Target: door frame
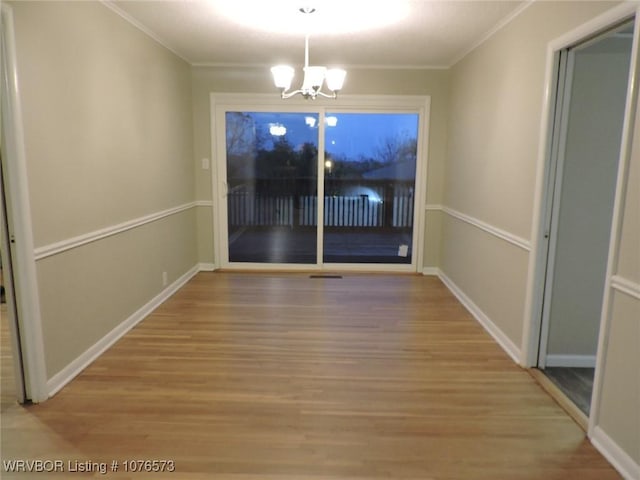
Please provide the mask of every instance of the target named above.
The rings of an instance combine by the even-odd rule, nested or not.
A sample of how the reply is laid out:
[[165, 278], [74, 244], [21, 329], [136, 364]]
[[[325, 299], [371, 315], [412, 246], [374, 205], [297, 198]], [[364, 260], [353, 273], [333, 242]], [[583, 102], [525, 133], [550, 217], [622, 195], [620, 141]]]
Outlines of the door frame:
[[[617, 24], [622, 27], [627, 23], [633, 21], [632, 17], [625, 21], [615, 23], [609, 28], [587, 39], [557, 52], [555, 59], [557, 63], [556, 68], [555, 103], [550, 138], [551, 142], [545, 179], [544, 201], [543, 238], [549, 242], [541, 245], [543, 258], [547, 258], [544, 264], [546, 271], [542, 287], [542, 294], [540, 337], [538, 347], [537, 366], [544, 369], [549, 361], [547, 357], [549, 336], [551, 326], [550, 311], [552, 299], [554, 292], [554, 283], [561, 202], [560, 198], [563, 190], [563, 180], [565, 175], [566, 145], [573, 89], [574, 72], [576, 53], [610, 35], [615, 34]], [[627, 80], [627, 94], [629, 86]]]
[[520, 362], [523, 367], [533, 367], [537, 365], [538, 349], [540, 339], [542, 311], [548, 247], [548, 243], [545, 237], [551, 206], [548, 200], [552, 186], [550, 182], [550, 161], [552, 149], [552, 137], [555, 127], [559, 55], [561, 51], [586, 41], [625, 21], [635, 19], [634, 33], [626, 101], [611, 232], [610, 236], [603, 306], [601, 314], [595, 376], [589, 420], [588, 435], [592, 437], [598, 422], [600, 397], [605, 366], [612, 305], [610, 294], [614, 269], [617, 262], [617, 246], [621, 230], [626, 180], [629, 167], [636, 105], [638, 98], [638, 63], [640, 20], [640, 7], [632, 2], [619, 5], [548, 44], [544, 92], [537, 166], [532, 228], [532, 251], [529, 259], [522, 352]]
[[[210, 93], [211, 143], [211, 170], [214, 236], [214, 261], [216, 268], [247, 270], [313, 270], [356, 271], [421, 272], [424, 255], [424, 237], [429, 133], [430, 115], [430, 96], [344, 95], [335, 100], [317, 100], [313, 103], [302, 98], [294, 98], [284, 101], [276, 95], [254, 94], [238, 94]], [[318, 242], [318, 258], [316, 264], [304, 264], [228, 263], [226, 231], [226, 202], [219, 201], [226, 196], [226, 154], [224, 142], [219, 141], [219, 129], [224, 127], [224, 111], [300, 112], [319, 113], [322, 118], [326, 112], [337, 113], [417, 113], [419, 117], [418, 132], [419, 136], [416, 166], [416, 186], [414, 203], [413, 253], [411, 264], [323, 264], [320, 249], [322, 243]], [[324, 178], [324, 124], [320, 121], [318, 147], [318, 179]], [[318, 198], [323, 194], [324, 182], [319, 182]], [[318, 240], [322, 234], [322, 225], [318, 225]], [[322, 202], [318, 202], [319, 214], [322, 215]]]
[[559, 219], [560, 203], [558, 199], [561, 193], [564, 171], [566, 144], [575, 55], [572, 51], [563, 48], [556, 56], [557, 61], [556, 70], [555, 102], [553, 126], [549, 142], [549, 158], [545, 178], [546, 180], [544, 198], [543, 238], [547, 241], [541, 243], [542, 256], [546, 260], [544, 264], [545, 272], [541, 295], [541, 321], [538, 347], [537, 366], [545, 368], [546, 364], [547, 348], [550, 326], [550, 308], [553, 289], [554, 269], [556, 255], [557, 235]]
[[[2, 186], [7, 203], [10, 233], [12, 237], [12, 260], [14, 288], [16, 295], [16, 312], [18, 317], [15, 321], [20, 332], [20, 341], [24, 371], [24, 382], [26, 399], [36, 403], [45, 401], [48, 397], [45, 357], [33, 238], [30, 203], [29, 198], [21, 103], [17, 79], [18, 75], [13, 14], [10, 6], [3, 3], [0, 7], [2, 28], [0, 32], [0, 42], [2, 46], [2, 74], [0, 80], [2, 103], [3, 173], [6, 184]], [[21, 219], [13, 223], [11, 219]]]
[[8, 204], [5, 187], [2, 149], [0, 146], [0, 258], [4, 292], [8, 319], [11, 350], [16, 398], [21, 405], [27, 401], [24, 365], [18, 320], [15, 290], [14, 286], [13, 261], [10, 230], [8, 216]]

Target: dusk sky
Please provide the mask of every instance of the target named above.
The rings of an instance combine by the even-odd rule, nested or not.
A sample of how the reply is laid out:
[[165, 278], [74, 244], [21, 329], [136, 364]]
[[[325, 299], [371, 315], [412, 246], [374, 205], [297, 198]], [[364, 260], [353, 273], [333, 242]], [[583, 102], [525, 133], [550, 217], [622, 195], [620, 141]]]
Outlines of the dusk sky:
[[[357, 159], [362, 155], [367, 157], [372, 156], [376, 150], [388, 137], [416, 138], [418, 130], [418, 114], [364, 113], [327, 113], [326, 118], [334, 117], [338, 120], [335, 126], [326, 125], [326, 150], [333, 155], [344, 155], [352, 159]], [[255, 112], [250, 114], [266, 133], [272, 125], [286, 127], [286, 139], [296, 147], [306, 142], [318, 144], [318, 130], [317, 126], [319, 115], [315, 113], [285, 113]], [[307, 118], [315, 118], [315, 126], [310, 126], [307, 122], [312, 123]]]

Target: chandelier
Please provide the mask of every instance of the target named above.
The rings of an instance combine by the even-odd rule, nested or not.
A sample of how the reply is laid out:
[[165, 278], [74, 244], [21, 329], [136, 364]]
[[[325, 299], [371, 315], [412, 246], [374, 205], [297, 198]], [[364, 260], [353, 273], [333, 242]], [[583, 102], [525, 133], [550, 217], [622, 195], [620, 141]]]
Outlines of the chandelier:
[[[304, 74], [304, 78], [301, 88], [296, 90], [290, 91], [291, 85], [295, 72], [293, 67], [286, 65], [278, 65], [271, 68], [275, 86], [281, 90], [281, 97], [286, 100], [300, 93], [306, 99], [315, 99], [319, 96], [330, 98], [337, 98], [337, 94], [342, 88], [346, 75], [346, 71], [338, 68], [328, 68], [324, 66], [309, 66], [309, 40], [310, 34], [305, 34], [305, 61], [303, 70]], [[299, 9], [302, 14], [309, 15], [315, 12], [315, 8], [308, 7]], [[323, 92], [322, 87], [325, 82], [330, 93]]]

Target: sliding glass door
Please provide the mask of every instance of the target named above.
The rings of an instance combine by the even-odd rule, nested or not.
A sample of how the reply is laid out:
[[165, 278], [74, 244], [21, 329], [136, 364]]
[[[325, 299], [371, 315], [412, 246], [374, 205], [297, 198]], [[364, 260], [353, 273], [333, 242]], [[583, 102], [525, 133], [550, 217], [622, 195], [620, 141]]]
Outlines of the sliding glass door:
[[222, 265], [258, 268], [262, 265], [336, 268], [341, 265], [365, 264], [411, 266], [415, 257], [416, 190], [420, 113], [330, 111], [323, 109], [287, 112], [226, 109], [217, 117], [224, 120], [224, 161], [217, 169], [223, 180], [222, 210]]
[[227, 112], [225, 116], [226, 134], [227, 233], [229, 262], [291, 264], [317, 264], [317, 236], [316, 229], [317, 209], [318, 113]]
[[324, 208], [323, 263], [344, 263], [411, 264], [413, 235], [418, 128], [418, 114], [378, 113], [327, 113], [325, 135]]

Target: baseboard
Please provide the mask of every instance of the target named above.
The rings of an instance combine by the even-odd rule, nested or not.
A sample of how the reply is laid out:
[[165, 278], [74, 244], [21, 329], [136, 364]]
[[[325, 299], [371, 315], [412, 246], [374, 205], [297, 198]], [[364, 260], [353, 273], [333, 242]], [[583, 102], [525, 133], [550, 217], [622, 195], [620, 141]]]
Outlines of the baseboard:
[[198, 266], [199, 271], [202, 271], [211, 272], [216, 270], [216, 267], [214, 263], [199, 263]]
[[436, 276], [440, 277], [441, 276], [441, 272], [439, 268], [435, 267], [425, 267], [422, 272], [424, 276]]
[[47, 388], [49, 397], [52, 397], [86, 368], [97, 358], [130, 330], [151, 313], [185, 284], [200, 270], [199, 265], [192, 268], [125, 320], [77, 358], [47, 381]]
[[597, 425], [590, 436], [591, 442], [597, 449], [616, 469], [626, 480], [636, 480], [640, 479], [640, 464], [636, 463], [627, 453]]
[[545, 365], [547, 367], [564, 367], [587, 368], [595, 368], [596, 364], [596, 355], [575, 355], [553, 354], [549, 354], [546, 356]]
[[516, 363], [520, 365], [520, 350], [502, 331], [450, 278], [440, 271], [438, 276], [449, 289], [467, 309], [474, 317]]

